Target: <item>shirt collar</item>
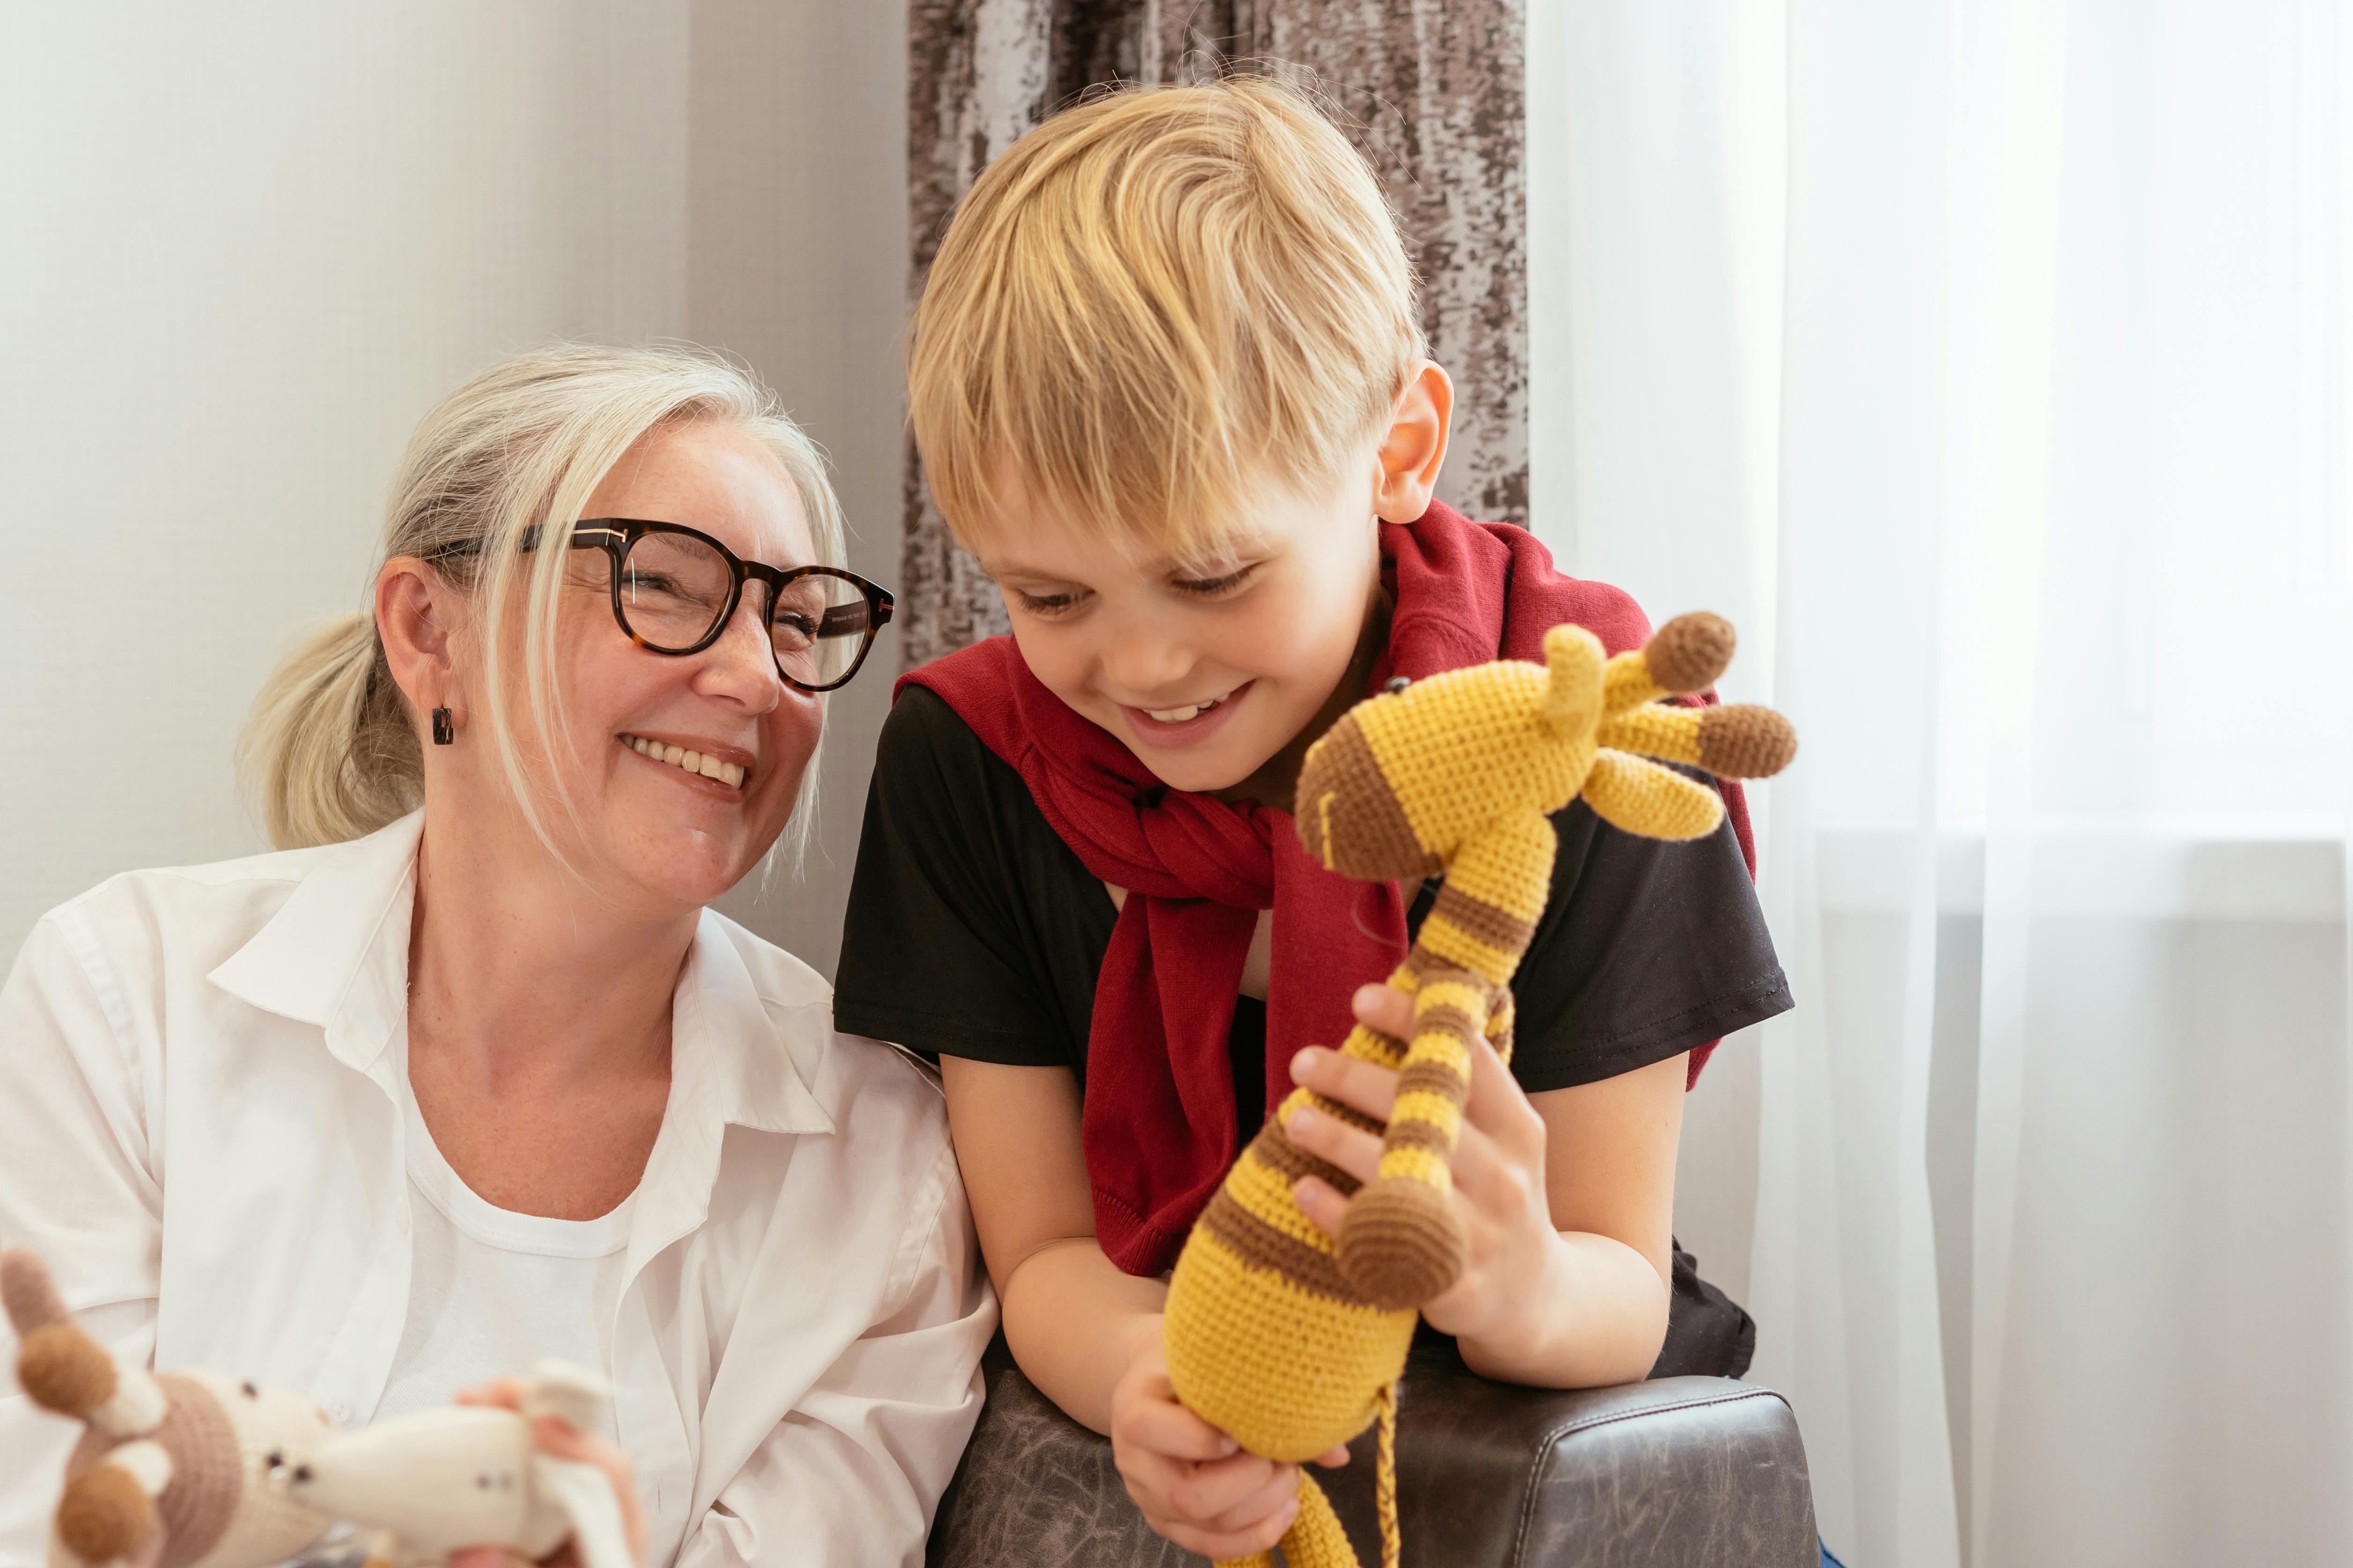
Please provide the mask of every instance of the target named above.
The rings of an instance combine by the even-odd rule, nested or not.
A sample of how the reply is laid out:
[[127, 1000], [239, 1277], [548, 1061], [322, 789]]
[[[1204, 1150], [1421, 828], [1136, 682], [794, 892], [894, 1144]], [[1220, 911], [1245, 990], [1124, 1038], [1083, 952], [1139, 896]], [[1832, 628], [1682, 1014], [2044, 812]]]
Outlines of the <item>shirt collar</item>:
[[[421, 809], [365, 837], [324, 850], [275, 916], [208, 976], [212, 983], [258, 1008], [323, 1029], [329, 1051], [345, 1065], [371, 1076], [406, 1014], [410, 924], [415, 898], [415, 866], [423, 826]], [[663, 1139], [676, 1122], [714, 1170], [723, 1127], [729, 1123], [781, 1133], [830, 1133], [834, 1123], [805, 1082], [779, 1026], [800, 1022], [831, 1035], [824, 986], [812, 976], [788, 975], [778, 994], [765, 997], [725, 919], [704, 910], [673, 1000], [672, 1086]]]

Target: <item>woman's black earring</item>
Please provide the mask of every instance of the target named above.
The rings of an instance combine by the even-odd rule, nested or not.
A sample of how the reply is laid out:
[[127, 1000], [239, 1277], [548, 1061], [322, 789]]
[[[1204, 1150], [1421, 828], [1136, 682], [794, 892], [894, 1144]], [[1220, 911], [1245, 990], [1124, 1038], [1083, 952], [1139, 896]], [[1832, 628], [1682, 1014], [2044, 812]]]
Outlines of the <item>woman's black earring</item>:
[[438, 706], [431, 713], [432, 741], [437, 745], [448, 745], [454, 742], [454, 729], [449, 708]]

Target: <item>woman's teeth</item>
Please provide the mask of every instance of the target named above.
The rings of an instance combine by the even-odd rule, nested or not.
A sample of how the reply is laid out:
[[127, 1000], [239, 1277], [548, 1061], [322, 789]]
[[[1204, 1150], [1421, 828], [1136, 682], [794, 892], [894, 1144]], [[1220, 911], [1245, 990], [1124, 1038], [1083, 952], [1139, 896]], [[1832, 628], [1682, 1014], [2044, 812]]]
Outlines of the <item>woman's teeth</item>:
[[638, 737], [625, 735], [620, 738], [639, 754], [740, 789], [746, 773], [744, 767], [674, 745], [667, 745]]
[[1200, 704], [1160, 710], [1145, 710], [1147, 716], [1157, 721], [1167, 723], [1182, 723], [1220, 704], [1226, 698], [1220, 697]]

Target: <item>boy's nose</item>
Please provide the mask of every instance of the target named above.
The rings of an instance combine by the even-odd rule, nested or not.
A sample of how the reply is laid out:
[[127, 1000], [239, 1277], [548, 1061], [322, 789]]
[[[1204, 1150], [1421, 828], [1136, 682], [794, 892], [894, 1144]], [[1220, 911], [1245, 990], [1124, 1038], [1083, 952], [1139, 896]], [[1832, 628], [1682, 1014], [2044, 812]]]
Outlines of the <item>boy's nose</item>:
[[1193, 650], [1180, 640], [1146, 630], [1113, 639], [1103, 650], [1102, 663], [1106, 683], [1118, 697], [1137, 706], [1150, 706], [1160, 700], [1177, 700], [1199, 694], [1180, 689], [1198, 664]]

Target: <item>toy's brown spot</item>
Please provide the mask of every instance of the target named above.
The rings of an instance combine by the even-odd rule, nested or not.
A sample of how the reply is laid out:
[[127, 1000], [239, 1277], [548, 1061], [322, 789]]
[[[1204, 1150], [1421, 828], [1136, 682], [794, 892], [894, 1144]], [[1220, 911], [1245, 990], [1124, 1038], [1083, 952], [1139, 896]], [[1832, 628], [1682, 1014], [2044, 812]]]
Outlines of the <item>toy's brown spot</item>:
[[1644, 661], [1653, 682], [1667, 692], [1682, 694], [1703, 691], [1721, 676], [1732, 658], [1736, 640], [1732, 626], [1723, 618], [1707, 612], [1694, 612], [1675, 617], [1657, 631], [1644, 649]]
[[71, 1322], [56, 1322], [34, 1329], [22, 1339], [16, 1368], [21, 1386], [35, 1404], [54, 1412], [80, 1418], [108, 1401], [115, 1392], [119, 1377], [112, 1355]]
[[1796, 753], [1797, 737], [1788, 721], [1772, 709], [1751, 705], [1736, 705], [1704, 710], [1701, 717], [1699, 742], [1701, 765], [1718, 776], [1743, 779], [1769, 777], [1786, 768]]
[[132, 1555], [144, 1544], [155, 1524], [154, 1504], [132, 1473], [118, 1465], [100, 1464], [72, 1479], [66, 1487], [57, 1510], [55, 1525], [58, 1539], [84, 1563], [104, 1563]]
[[1295, 822], [1303, 847], [1314, 860], [1345, 876], [1378, 879], [1426, 876], [1440, 869], [1439, 860], [1422, 848], [1376, 758], [1368, 740], [1352, 714], [1342, 718], [1310, 751], [1294, 792]]

